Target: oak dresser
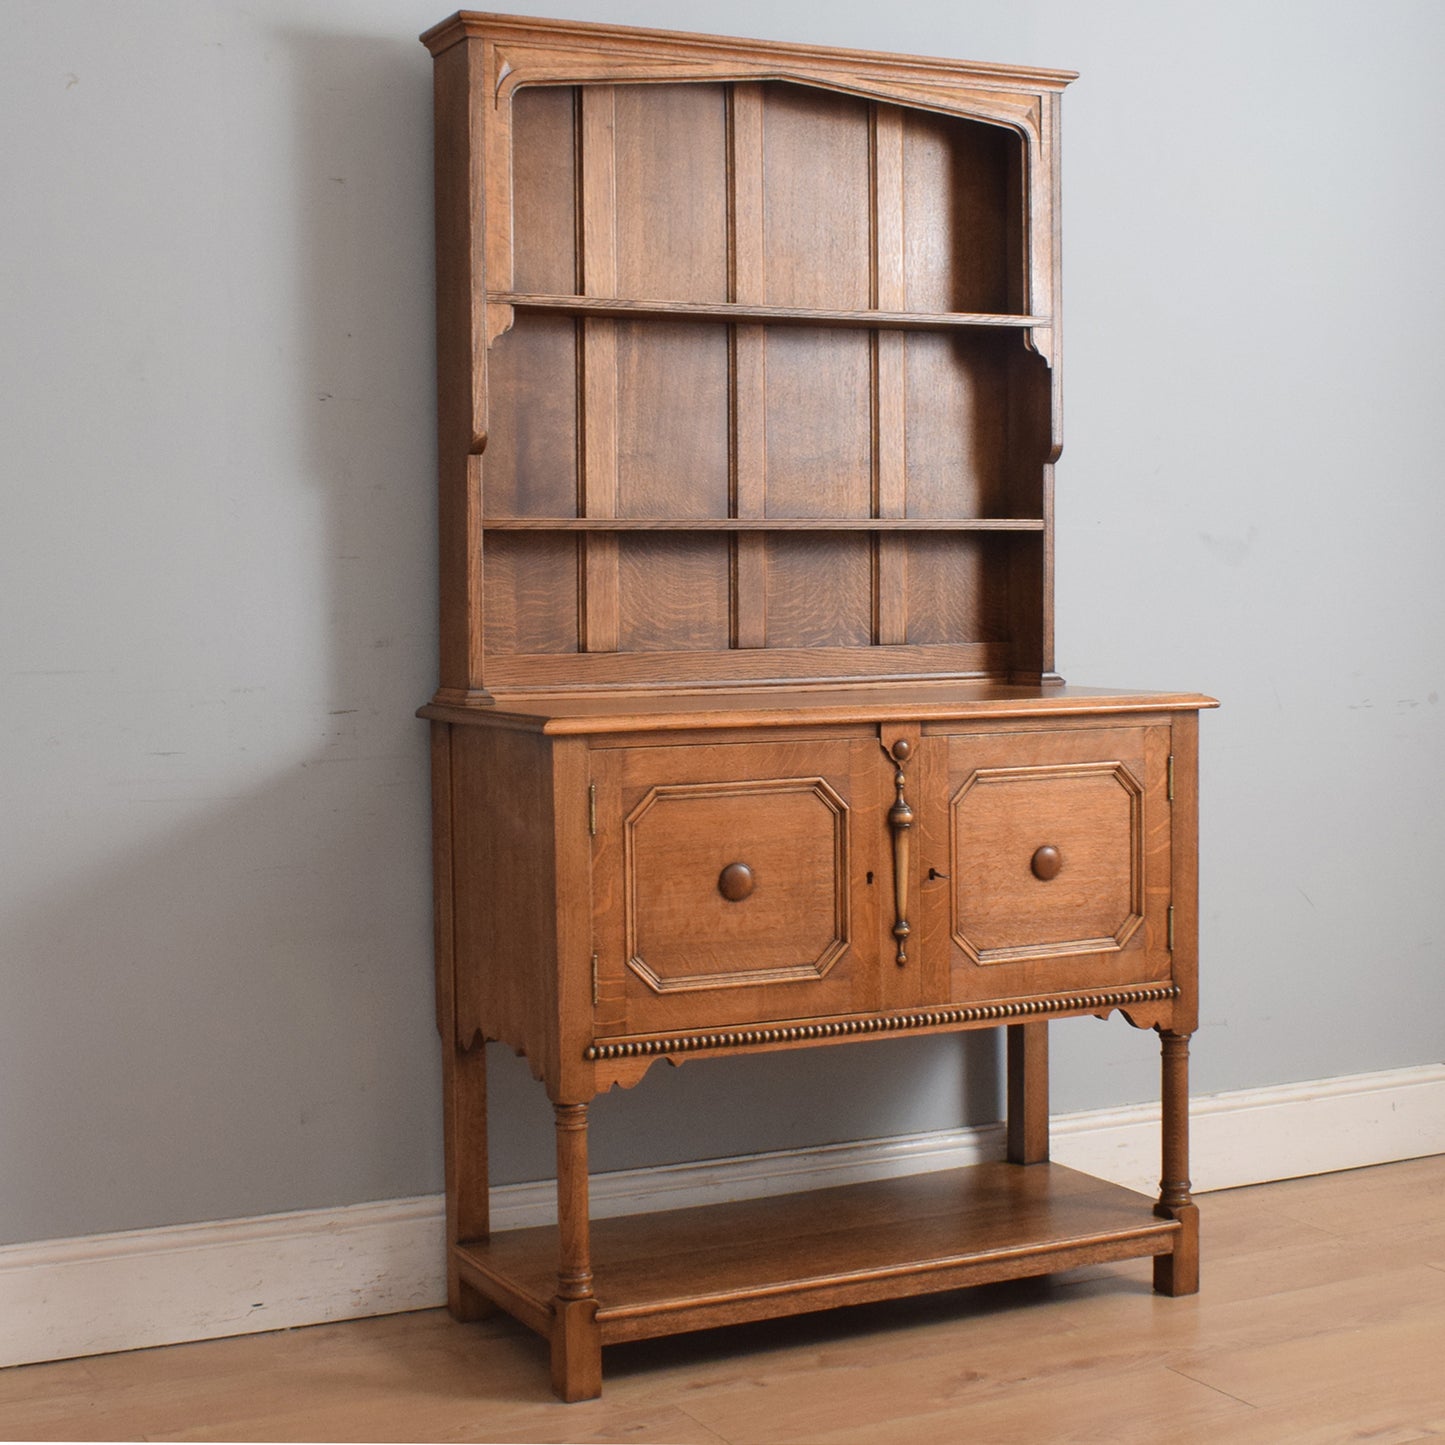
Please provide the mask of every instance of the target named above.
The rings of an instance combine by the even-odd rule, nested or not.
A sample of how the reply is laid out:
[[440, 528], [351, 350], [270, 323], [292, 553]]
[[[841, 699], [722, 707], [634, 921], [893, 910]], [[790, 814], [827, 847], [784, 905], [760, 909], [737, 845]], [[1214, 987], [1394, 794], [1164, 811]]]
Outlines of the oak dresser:
[[[1147, 1255], [1166, 1295], [1197, 1289], [1197, 1221], [1187, 1170], [1187, 1042], [1196, 1022], [1196, 732], [1207, 697], [1066, 687], [1053, 671], [1053, 478], [1059, 427], [1058, 113], [1069, 73], [464, 13], [423, 36], [435, 59], [441, 566], [441, 682], [433, 702], [437, 995], [445, 1064], [449, 1302], [459, 1320], [497, 1304], [550, 1341], [553, 1389], [566, 1401], [598, 1395], [606, 1343]], [[588, 1101], [660, 1063], [1004, 1026], [1007, 1031], [1007, 1160], [795, 1196], [592, 1222], [588, 1206]], [[1163, 1043], [1161, 1194], [1151, 1199], [1048, 1163], [1047, 1021], [1116, 1012]], [[555, 1108], [558, 1224], [492, 1234], [488, 1226], [485, 1042], [521, 1052]]]

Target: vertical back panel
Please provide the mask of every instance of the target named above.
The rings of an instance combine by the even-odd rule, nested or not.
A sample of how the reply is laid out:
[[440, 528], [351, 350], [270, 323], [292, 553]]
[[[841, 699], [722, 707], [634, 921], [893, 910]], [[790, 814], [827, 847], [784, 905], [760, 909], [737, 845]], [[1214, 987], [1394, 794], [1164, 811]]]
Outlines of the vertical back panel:
[[722, 325], [666, 321], [616, 322], [617, 515], [632, 518], [726, 518], [729, 504], [729, 361], [727, 329]]
[[[872, 350], [867, 332], [775, 327], [768, 331], [766, 374], [766, 513], [775, 518], [867, 517], [873, 502], [872, 451]], [[873, 639], [873, 551], [867, 535], [840, 533], [799, 534], [775, 533], [766, 536], [766, 638], [768, 646], [867, 646]]]
[[969, 333], [915, 333], [908, 335], [906, 349], [906, 516], [921, 518], [960, 518], [1006, 514], [1010, 473], [1006, 429], [1009, 397], [1002, 346], [1015, 342], [1014, 337]]
[[723, 85], [619, 85], [616, 89], [616, 189], [617, 287], [621, 296], [692, 301], [726, 301], [728, 280], [727, 191], [727, 97]]
[[1008, 634], [1008, 616], [1005, 598], [1009, 580], [1009, 554], [1016, 539], [1006, 534], [924, 534], [907, 536], [908, 620], [907, 641], [912, 644], [985, 642], [1002, 641]]
[[577, 290], [575, 95], [572, 87], [538, 87], [519, 89], [513, 101], [513, 272], [515, 289], [525, 293], [572, 294]]
[[566, 534], [490, 532], [484, 539], [484, 562], [488, 600], [484, 642], [488, 656], [522, 653], [572, 653], [578, 651], [578, 538]]
[[1023, 233], [1023, 217], [1018, 207], [1009, 212], [1009, 150], [1022, 147], [1015, 133], [993, 125], [918, 111], [907, 111], [904, 130], [904, 216], [908, 308], [919, 311], [1002, 312], [1009, 308], [1009, 249]]
[[862, 308], [870, 305], [871, 248], [868, 103], [834, 93], [783, 84], [765, 86], [763, 138], [764, 240], [767, 303], [778, 305], [823, 308]]
[[766, 366], [766, 514], [770, 517], [867, 517], [872, 505], [872, 364], [870, 338], [867, 332], [805, 327], [768, 328]]
[[867, 647], [873, 639], [872, 546], [867, 533], [848, 533], [776, 533], [768, 537], [766, 580], [766, 640], [769, 647]]
[[494, 343], [489, 356], [488, 441], [483, 457], [483, 514], [493, 516], [575, 517], [578, 507], [577, 325], [568, 317], [518, 314], [512, 329]]
[[696, 651], [728, 649], [731, 626], [729, 591], [731, 564], [729, 542], [725, 533], [623, 533], [619, 538], [619, 651]]

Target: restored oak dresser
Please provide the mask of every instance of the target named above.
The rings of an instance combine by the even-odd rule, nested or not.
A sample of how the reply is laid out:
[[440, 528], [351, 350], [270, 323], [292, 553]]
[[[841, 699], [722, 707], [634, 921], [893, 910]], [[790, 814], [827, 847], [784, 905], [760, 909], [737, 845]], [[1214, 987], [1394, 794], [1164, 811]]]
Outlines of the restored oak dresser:
[[[441, 562], [441, 686], [432, 702], [437, 988], [445, 1073], [450, 1308], [462, 1320], [496, 1304], [550, 1340], [553, 1388], [567, 1401], [598, 1395], [604, 1343], [1150, 1255], [1158, 1290], [1176, 1295], [1197, 1289], [1197, 1220], [1187, 1170], [1187, 1040], [1196, 1023], [1196, 734], [1204, 697], [1069, 688], [1052, 672], [1053, 476], [1059, 433], [1058, 114], [1066, 73], [463, 13], [423, 37], [435, 58]], [[796, 1196], [592, 1222], [588, 1213], [588, 1101], [660, 1063], [1001, 1026], [1007, 1027], [1007, 1161]], [[1117, 1012], [1162, 1040], [1163, 1180], [1157, 1201], [1048, 1163], [1047, 1020]], [[558, 1225], [489, 1232], [484, 1044], [492, 1039], [523, 1053], [556, 1109]]]

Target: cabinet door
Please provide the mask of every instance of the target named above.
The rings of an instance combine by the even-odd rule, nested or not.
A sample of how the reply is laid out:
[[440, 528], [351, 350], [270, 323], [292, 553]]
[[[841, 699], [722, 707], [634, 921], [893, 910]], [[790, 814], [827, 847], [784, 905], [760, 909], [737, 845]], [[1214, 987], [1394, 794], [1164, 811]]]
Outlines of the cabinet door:
[[596, 975], [594, 1037], [609, 1037], [819, 1017], [878, 1007], [878, 898], [885, 884], [876, 855], [882, 831], [877, 743], [827, 738], [807, 741], [596, 749], [592, 767], [597, 809], [593, 875]]
[[1169, 928], [1171, 837], [1168, 767], [1170, 729], [1166, 726], [1078, 727], [1065, 730], [958, 734], [947, 737], [947, 815], [934, 820], [932, 849], [946, 849], [948, 882], [924, 890], [931, 911], [929, 935], [948, 939], [951, 999], [960, 1002], [1167, 981], [1171, 975]]

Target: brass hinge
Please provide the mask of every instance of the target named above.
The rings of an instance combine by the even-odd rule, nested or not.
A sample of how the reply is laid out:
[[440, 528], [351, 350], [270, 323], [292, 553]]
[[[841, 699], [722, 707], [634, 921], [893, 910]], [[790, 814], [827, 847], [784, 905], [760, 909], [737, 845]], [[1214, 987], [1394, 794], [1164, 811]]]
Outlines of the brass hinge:
[[1175, 799], [1175, 762], [1174, 755], [1170, 754], [1168, 760], [1168, 777], [1167, 794], [1169, 803], [1173, 803]]
[[589, 786], [589, 801], [588, 816], [589, 834], [595, 837], [597, 829], [597, 809], [596, 784], [592, 782]]
[[1167, 950], [1173, 953], [1175, 945], [1175, 910], [1172, 904], [1168, 906], [1167, 919]]
[[599, 973], [599, 954], [595, 952], [591, 955], [592, 973], [592, 1002], [594, 1007], [598, 1005], [600, 998]]

